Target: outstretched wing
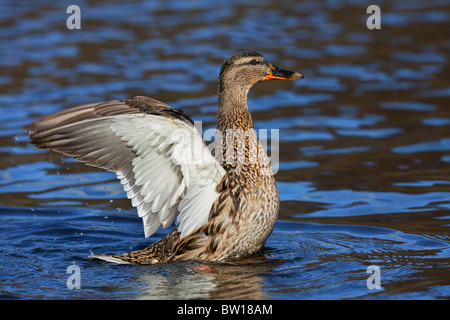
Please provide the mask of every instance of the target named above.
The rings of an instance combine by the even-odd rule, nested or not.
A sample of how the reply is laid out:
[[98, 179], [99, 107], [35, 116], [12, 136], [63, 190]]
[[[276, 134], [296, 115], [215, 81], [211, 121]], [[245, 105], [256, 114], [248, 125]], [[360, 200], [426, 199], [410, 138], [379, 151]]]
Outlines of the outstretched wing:
[[31, 141], [39, 148], [52, 150], [70, 156], [88, 165], [115, 172], [133, 206], [137, 207], [138, 215], [142, 217], [146, 237], [150, 236], [160, 227], [167, 227], [171, 225], [178, 214], [178, 226], [182, 238], [207, 222], [211, 206], [218, 196], [216, 187], [225, 173], [222, 167], [211, 154], [205, 144], [199, 131], [194, 126], [191, 119], [182, 112], [154, 99], [146, 97], [136, 97], [129, 100], [106, 102], [75, 107], [40, 119], [25, 128], [31, 132]]

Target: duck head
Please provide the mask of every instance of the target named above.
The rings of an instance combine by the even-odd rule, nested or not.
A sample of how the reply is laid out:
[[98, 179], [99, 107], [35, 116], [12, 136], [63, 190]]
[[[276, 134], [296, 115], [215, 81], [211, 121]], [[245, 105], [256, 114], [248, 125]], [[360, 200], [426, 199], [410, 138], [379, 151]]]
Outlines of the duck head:
[[244, 88], [248, 90], [255, 84], [262, 81], [279, 79], [280, 80], [293, 80], [303, 78], [303, 75], [297, 72], [282, 69], [273, 65], [260, 53], [252, 51], [241, 50], [230, 56], [224, 63], [221, 68], [219, 80], [219, 91], [225, 86], [231, 86]]

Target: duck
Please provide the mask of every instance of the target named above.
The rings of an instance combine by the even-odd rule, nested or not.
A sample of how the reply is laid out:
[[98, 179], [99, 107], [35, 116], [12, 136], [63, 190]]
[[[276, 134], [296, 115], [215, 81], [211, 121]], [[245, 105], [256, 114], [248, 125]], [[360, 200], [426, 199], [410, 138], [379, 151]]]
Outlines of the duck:
[[35, 148], [52, 150], [91, 166], [116, 173], [125, 192], [143, 223], [145, 237], [150, 237], [160, 228], [176, 227], [165, 236], [144, 249], [116, 255], [94, 254], [88, 258], [122, 264], [154, 264], [175, 261], [195, 260], [222, 262], [244, 259], [258, 254], [272, 232], [278, 217], [279, 196], [270, 160], [258, 139], [247, 103], [248, 91], [257, 83], [270, 80], [293, 80], [303, 78], [302, 74], [274, 66], [260, 53], [248, 50], [240, 50], [228, 57], [221, 67], [219, 77], [216, 140], [207, 145], [193, 120], [183, 111], [150, 97], [139, 96], [129, 99], [92, 103], [63, 110], [43, 117], [25, 127]]

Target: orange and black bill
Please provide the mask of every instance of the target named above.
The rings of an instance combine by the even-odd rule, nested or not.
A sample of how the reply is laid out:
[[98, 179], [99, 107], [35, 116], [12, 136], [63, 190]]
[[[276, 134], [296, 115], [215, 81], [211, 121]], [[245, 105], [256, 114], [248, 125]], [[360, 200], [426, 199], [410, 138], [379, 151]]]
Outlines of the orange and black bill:
[[303, 75], [297, 72], [282, 69], [270, 64], [270, 72], [269, 74], [265, 76], [265, 80], [281, 79], [284, 80], [293, 80], [303, 78]]

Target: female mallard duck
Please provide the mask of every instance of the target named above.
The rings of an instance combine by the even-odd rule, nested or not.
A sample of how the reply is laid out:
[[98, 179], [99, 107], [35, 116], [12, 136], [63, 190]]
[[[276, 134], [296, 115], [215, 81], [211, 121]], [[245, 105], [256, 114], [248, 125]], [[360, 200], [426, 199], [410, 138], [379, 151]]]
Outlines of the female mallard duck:
[[277, 218], [279, 205], [278, 193], [268, 157], [260, 144], [253, 127], [252, 119], [247, 106], [247, 95], [251, 87], [260, 81], [274, 79], [285, 79], [290, 80], [302, 78], [302, 74], [277, 68], [257, 52], [239, 51], [228, 58], [221, 67], [218, 89], [217, 137], [215, 143], [215, 152], [210, 151], [192, 120], [182, 111], [149, 97], [138, 96], [132, 99], [95, 103], [72, 108], [47, 116], [27, 126], [32, 142], [39, 148], [52, 150], [70, 156], [89, 165], [115, 172], [129, 198], [143, 220], [145, 236], [150, 236], [160, 227], [170, 227], [178, 213], [177, 227], [166, 236], [145, 249], [115, 256], [93, 255], [93, 258], [119, 263], [151, 264], [170, 261], [194, 259], [213, 261], [223, 261], [247, 257], [260, 250], [273, 229]]

